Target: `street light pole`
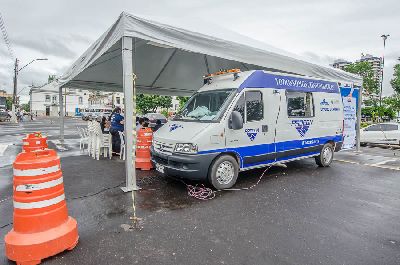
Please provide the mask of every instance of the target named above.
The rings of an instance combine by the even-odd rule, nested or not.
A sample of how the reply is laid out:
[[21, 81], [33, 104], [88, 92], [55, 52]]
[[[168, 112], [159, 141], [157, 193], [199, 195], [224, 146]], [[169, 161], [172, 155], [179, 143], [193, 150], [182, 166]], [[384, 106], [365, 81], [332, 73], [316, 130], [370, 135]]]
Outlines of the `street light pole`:
[[32, 63], [36, 61], [38, 61], [49, 60], [46, 58], [40, 58], [34, 59], [27, 64], [20, 68], [19, 69], [18, 62], [18, 58], [15, 59], [14, 72], [14, 76], [13, 81], [14, 85], [13, 90], [12, 112], [11, 118], [11, 122], [17, 123], [18, 122], [16, 118], [15, 111], [15, 106], [16, 106], [18, 102], [17, 101], [17, 86], [18, 76], [19, 72]]
[[384, 68], [384, 60], [385, 46], [387, 38], [391, 35], [388, 34], [383, 34], [381, 36], [383, 40], [383, 48], [384, 46], [382, 57], [382, 65], [380, 89], [379, 106], [379, 122], [382, 122], [381, 112], [382, 108], [382, 98], [383, 86]]

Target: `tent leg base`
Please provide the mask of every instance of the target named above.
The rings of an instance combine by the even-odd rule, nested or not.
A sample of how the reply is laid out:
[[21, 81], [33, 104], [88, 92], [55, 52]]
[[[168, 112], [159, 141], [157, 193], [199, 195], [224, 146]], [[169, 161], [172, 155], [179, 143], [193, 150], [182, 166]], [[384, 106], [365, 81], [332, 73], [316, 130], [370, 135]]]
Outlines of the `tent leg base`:
[[121, 190], [126, 193], [129, 192], [133, 191], [137, 191], [140, 190], [140, 187], [136, 186], [131, 186], [133, 187], [121, 187]]

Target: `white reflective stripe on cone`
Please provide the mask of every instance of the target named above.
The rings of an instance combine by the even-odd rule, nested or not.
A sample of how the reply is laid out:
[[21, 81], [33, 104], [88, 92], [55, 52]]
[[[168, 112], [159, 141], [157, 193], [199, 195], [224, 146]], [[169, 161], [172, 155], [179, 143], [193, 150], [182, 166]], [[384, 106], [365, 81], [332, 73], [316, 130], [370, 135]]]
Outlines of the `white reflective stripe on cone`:
[[60, 166], [59, 165], [55, 165], [57, 166], [54, 166], [46, 168], [30, 169], [25, 170], [15, 169], [14, 167], [13, 172], [14, 176], [18, 177], [22, 176], [37, 176], [56, 172], [60, 170]]
[[27, 184], [19, 185], [16, 187], [16, 191], [22, 191], [20, 192], [31, 191], [40, 190], [53, 187], [63, 183], [63, 177], [60, 177], [60, 178], [46, 182], [34, 184]]
[[65, 198], [65, 194], [63, 194], [61, 195], [51, 199], [40, 201], [36, 202], [24, 203], [13, 201], [14, 208], [23, 209], [31, 209], [42, 208], [50, 206], [58, 203], [64, 200]]

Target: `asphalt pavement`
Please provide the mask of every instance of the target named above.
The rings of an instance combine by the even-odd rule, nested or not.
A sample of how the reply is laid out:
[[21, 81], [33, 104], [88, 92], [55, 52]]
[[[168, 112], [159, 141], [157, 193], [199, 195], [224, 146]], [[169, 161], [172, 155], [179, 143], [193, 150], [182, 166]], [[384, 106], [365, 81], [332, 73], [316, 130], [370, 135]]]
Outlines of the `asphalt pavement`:
[[[49, 147], [57, 150], [61, 158], [69, 214], [78, 221], [80, 240], [76, 248], [45, 260], [42, 264], [361, 264], [400, 264], [400, 155], [398, 150], [375, 148], [363, 148], [361, 153], [349, 152], [336, 153], [332, 166], [328, 168], [318, 168], [313, 159], [309, 159], [288, 163], [286, 167], [274, 167], [269, 170], [257, 186], [250, 190], [226, 191], [217, 192], [215, 199], [204, 201], [188, 197], [186, 187], [182, 182], [165, 178], [152, 171], [138, 171], [138, 180], [141, 190], [136, 193], [137, 216], [141, 218], [140, 228], [132, 229], [130, 219], [133, 215], [131, 194], [122, 192], [119, 187], [124, 185], [125, 174], [124, 163], [119, 158], [94, 160], [79, 150], [76, 126], [85, 126], [79, 119], [67, 119], [66, 124], [66, 149], [61, 148], [57, 141], [58, 125], [56, 120], [43, 119], [16, 125], [0, 124], [0, 237], [4, 236], [12, 227], [12, 163], [16, 155], [21, 149], [21, 140], [25, 133], [39, 130], [49, 134]], [[241, 173], [235, 188], [246, 188], [257, 182], [263, 170], [259, 169]], [[0, 264], [12, 264], [4, 255], [4, 241], [0, 242]]]

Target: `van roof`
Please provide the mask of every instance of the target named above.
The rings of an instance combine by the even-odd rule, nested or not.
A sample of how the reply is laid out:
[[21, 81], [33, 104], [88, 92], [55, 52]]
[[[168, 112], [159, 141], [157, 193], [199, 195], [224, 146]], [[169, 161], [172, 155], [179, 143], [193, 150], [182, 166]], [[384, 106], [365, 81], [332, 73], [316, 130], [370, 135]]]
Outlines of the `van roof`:
[[337, 82], [307, 77], [276, 72], [270, 72], [262, 70], [253, 70], [239, 73], [239, 77], [234, 81], [233, 75], [228, 74], [219, 76], [215, 76], [210, 84], [206, 83], [199, 91], [206, 91], [227, 88], [236, 88], [240, 91], [245, 88], [261, 88], [280, 89], [284, 89], [296, 91], [311, 92], [339, 93], [339, 87]]

